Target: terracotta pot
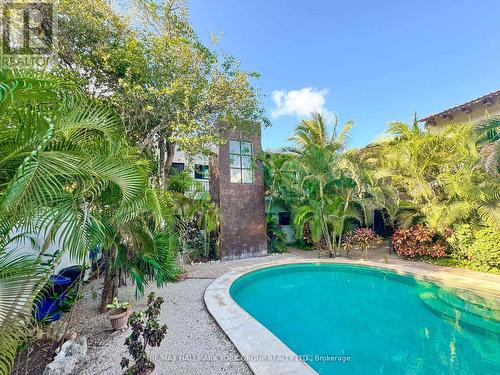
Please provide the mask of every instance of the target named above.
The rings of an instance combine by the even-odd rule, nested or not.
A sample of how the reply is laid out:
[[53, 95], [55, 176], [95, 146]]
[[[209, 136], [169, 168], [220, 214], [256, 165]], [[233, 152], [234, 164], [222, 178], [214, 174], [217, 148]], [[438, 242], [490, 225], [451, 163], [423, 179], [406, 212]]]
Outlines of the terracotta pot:
[[143, 375], [156, 375], [159, 373], [157, 373], [155, 365], [152, 363], [151, 362], [152, 368], [147, 369], [145, 374]]
[[115, 309], [108, 312], [108, 317], [110, 320], [113, 330], [117, 331], [123, 329], [127, 326], [129, 313], [129, 309], [125, 308], [118, 308], [120, 309]]
[[[156, 375], [159, 373], [156, 371], [155, 364], [151, 362], [149, 362], [148, 366], [144, 372], [141, 372], [140, 375]], [[135, 372], [137, 371], [135, 366], [131, 366], [133, 367], [129, 368], [130, 371], [135, 374], [139, 374], [139, 373]]]

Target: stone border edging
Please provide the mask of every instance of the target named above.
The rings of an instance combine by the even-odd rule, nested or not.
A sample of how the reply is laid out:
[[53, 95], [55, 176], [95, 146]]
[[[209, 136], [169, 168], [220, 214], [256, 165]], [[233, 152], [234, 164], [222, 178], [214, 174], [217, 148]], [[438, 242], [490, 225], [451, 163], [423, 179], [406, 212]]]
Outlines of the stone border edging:
[[249, 314], [232, 299], [229, 290], [234, 281], [245, 274], [256, 270], [280, 265], [326, 263], [349, 264], [389, 270], [397, 273], [452, 287], [471, 290], [489, 294], [500, 297], [500, 284], [463, 275], [453, 274], [453, 269], [445, 267], [438, 267], [441, 272], [420, 267], [412, 267], [401, 264], [354, 260], [342, 258], [332, 259], [289, 259], [272, 261], [256, 265], [241, 267], [226, 273], [213, 281], [206, 289], [204, 295], [204, 302], [209, 312], [235, 346], [255, 375], [280, 374], [318, 374], [309, 365], [304, 362], [289, 348], [271, 332]]

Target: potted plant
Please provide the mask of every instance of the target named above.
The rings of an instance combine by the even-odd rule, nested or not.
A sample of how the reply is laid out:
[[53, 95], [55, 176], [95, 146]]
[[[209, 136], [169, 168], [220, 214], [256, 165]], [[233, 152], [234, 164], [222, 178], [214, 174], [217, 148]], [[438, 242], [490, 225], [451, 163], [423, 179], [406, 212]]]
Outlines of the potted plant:
[[163, 302], [163, 298], [159, 297], [155, 299], [155, 295], [152, 291], [148, 297], [147, 306], [146, 310], [132, 313], [127, 323], [131, 326], [132, 330], [131, 334], [125, 339], [125, 344], [128, 348], [129, 353], [135, 362], [132, 366], [129, 367], [130, 361], [127, 357], [123, 357], [120, 364], [125, 371], [125, 375], [151, 375], [155, 374], [155, 364], [151, 362], [146, 351], [148, 346], [155, 347], [159, 347], [165, 336], [167, 329], [166, 325], [160, 325], [158, 321], [158, 317], [161, 311], [161, 306]]
[[107, 315], [110, 320], [113, 330], [117, 331], [123, 329], [127, 326], [127, 321], [129, 314], [130, 304], [127, 302], [119, 302], [116, 296], [111, 303], [106, 306], [109, 311]]

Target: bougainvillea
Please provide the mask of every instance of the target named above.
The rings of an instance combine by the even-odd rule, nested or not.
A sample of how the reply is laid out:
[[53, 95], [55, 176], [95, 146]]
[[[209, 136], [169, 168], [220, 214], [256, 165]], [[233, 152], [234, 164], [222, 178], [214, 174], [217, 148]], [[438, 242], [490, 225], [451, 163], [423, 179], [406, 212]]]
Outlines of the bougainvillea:
[[405, 258], [418, 258], [428, 256], [435, 258], [442, 258], [446, 256], [447, 245], [445, 241], [439, 238], [435, 231], [421, 225], [415, 225], [406, 229], [400, 228], [394, 234], [392, 238], [392, 243], [396, 254]]

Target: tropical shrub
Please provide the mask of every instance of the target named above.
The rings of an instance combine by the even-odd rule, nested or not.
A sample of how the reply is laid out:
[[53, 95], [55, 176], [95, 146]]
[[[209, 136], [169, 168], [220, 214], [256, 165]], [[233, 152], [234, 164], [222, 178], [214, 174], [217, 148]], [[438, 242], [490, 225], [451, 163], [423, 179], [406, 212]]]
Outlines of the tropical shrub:
[[302, 238], [298, 238], [303, 241], [306, 246], [313, 246], [314, 244], [312, 237], [310, 225], [309, 223], [306, 223], [303, 228], [302, 233]]
[[163, 298], [159, 297], [155, 299], [155, 295], [152, 291], [148, 296], [146, 311], [139, 311], [132, 313], [128, 320], [128, 323], [132, 330], [131, 334], [126, 338], [125, 343], [129, 353], [133, 358], [135, 363], [130, 367], [130, 360], [123, 356], [120, 363], [122, 368], [126, 369], [124, 374], [131, 375], [139, 375], [146, 374], [154, 369], [155, 365], [150, 360], [147, 352], [148, 346], [155, 347], [159, 347], [167, 332], [167, 326], [159, 324], [158, 320], [161, 310], [161, 306], [164, 302]]
[[500, 229], [500, 208], [499, 204], [500, 184], [495, 167], [498, 156], [498, 130], [500, 122], [493, 120], [482, 126], [474, 127], [462, 124], [452, 124], [439, 131], [431, 132], [421, 129], [415, 120], [413, 126], [401, 123], [392, 123], [388, 131], [394, 137], [378, 146], [378, 175], [384, 178], [385, 183], [393, 186], [400, 195], [410, 202], [419, 213], [426, 225], [443, 234], [450, 228], [460, 223], [477, 224]]
[[458, 260], [464, 260], [468, 259], [469, 255], [469, 250], [472, 245], [474, 241], [474, 232], [472, 224], [458, 224], [454, 229], [451, 234], [447, 239], [448, 244], [449, 243], [452, 250], [451, 257]]
[[50, 275], [50, 270], [40, 264], [40, 261], [26, 255], [22, 256], [6, 252], [5, 247], [9, 244], [0, 242], [0, 355], [0, 374], [9, 374], [11, 368], [14, 362], [15, 357], [19, 344], [28, 337], [32, 333], [34, 326], [33, 313], [33, 306], [35, 298], [40, 291]]
[[373, 246], [380, 245], [383, 239], [375, 233], [372, 229], [368, 228], [357, 228], [352, 235], [352, 240], [353, 244], [359, 246], [362, 250], [362, 255], [363, 259], [367, 259], [368, 253], [369, 248]]
[[486, 227], [479, 230], [475, 233], [475, 239], [469, 250], [469, 257], [472, 262], [482, 266], [486, 266], [492, 268], [500, 268], [500, 232], [490, 227]]
[[428, 256], [434, 258], [441, 258], [447, 256], [446, 250], [447, 250], [446, 242], [440, 238], [438, 234], [433, 230], [427, 227], [420, 225], [416, 225], [408, 228], [409, 229], [399, 228], [394, 234], [392, 238], [392, 242], [395, 252], [400, 256], [407, 258], [418, 258]]
[[350, 233], [345, 234], [342, 241], [342, 245], [344, 249], [346, 252], [346, 257], [349, 258], [349, 254], [352, 249], [355, 245], [355, 238], [353, 233], [352, 232], [348, 232]]
[[166, 282], [176, 280], [179, 273], [175, 260], [175, 253], [178, 241], [178, 237], [173, 227], [172, 220], [172, 201], [156, 189], [145, 189], [135, 201], [128, 204], [117, 205], [113, 192], [109, 192], [99, 206], [95, 210], [90, 223], [92, 243], [92, 248], [98, 246], [102, 249], [105, 266], [104, 283], [102, 291], [100, 308], [101, 312], [106, 312], [106, 305], [110, 303], [117, 294], [120, 278], [130, 278], [136, 287], [136, 295], [142, 295], [146, 286], [153, 280], [160, 287]]
[[196, 259], [200, 257], [204, 248], [205, 244], [205, 238], [203, 233], [198, 227], [195, 219], [193, 218], [183, 223], [184, 227], [182, 244], [183, 248], [182, 251], [186, 252], [192, 259]]
[[266, 214], [267, 233], [267, 237], [268, 251], [271, 253], [282, 253], [287, 251], [286, 240], [286, 236], [282, 228], [278, 223], [276, 219], [272, 217], [269, 213], [267, 216]]
[[169, 196], [172, 202], [173, 216], [173, 226], [179, 238], [179, 248], [178, 255], [182, 263], [189, 261], [194, 261], [204, 258], [216, 258], [220, 256], [218, 247], [219, 231], [219, 210], [208, 192], [198, 191], [195, 196], [186, 193], [188, 188], [193, 185], [194, 181], [192, 177], [188, 175], [178, 174], [170, 178], [167, 195]]
[[[352, 173], [355, 169], [350, 170], [346, 167], [347, 161], [347, 156], [345, 152], [345, 140], [352, 126], [351, 122], [346, 123], [342, 129], [337, 129], [337, 124], [333, 125], [333, 130], [330, 134], [327, 124], [322, 115], [318, 114], [313, 114], [311, 119], [301, 121], [297, 126], [291, 140], [295, 142], [296, 147], [287, 149], [296, 159], [297, 166], [295, 170], [296, 186], [299, 192], [297, 199], [293, 203], [293, 220], [298, 229], [296, 233], [303, 233], [304, 225], [309, 225], [311, 233], [311, 238], [314, 243], [324, 240], [330, 257], [336, 254], [340, 251], [340, 243], [346, 220], [350, 218], [360, 219], [359, 200], [355, 206], [355, 199], [359, 197], [362, 189], [356, 183]], [[338, 245], [336, 239], [340, 240]]]
[[487, 270], [493, 268], [500, 268], [500, 233], [493, 228], [486, 226], [475, 226], [468, 224], [461, 224], [456, 226], [453, 232], [447, 240], [452, 249], [452, 257], [461, 260], [468, 260], [479, 269]]
[[107, 305], [106, 308], [109, 310], [122, 309], [126, 309], [130, 307], [130, 303], [125, 301], [123, 302], [121, 302], [115, 297], [112, 302], [112, 303]]

